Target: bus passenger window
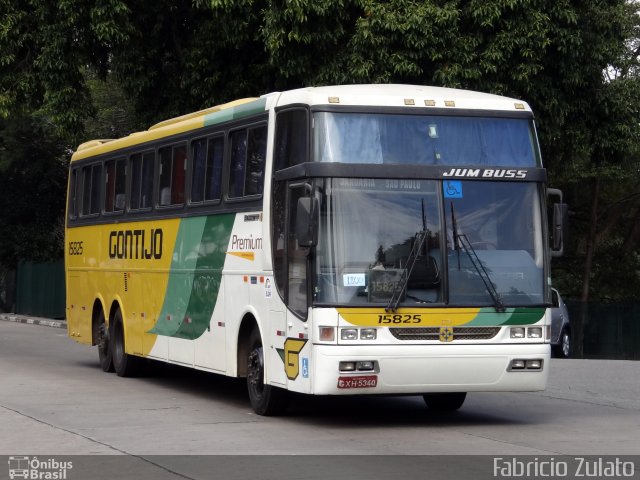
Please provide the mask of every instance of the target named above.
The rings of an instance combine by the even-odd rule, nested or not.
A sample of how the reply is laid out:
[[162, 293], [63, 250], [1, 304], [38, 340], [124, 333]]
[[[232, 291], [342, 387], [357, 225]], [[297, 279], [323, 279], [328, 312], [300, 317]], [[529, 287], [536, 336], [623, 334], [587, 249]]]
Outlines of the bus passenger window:
[[208, 145], [207, 168], [205, 182], [205, 200], [219, 200], [221, 195], [221, 188], [222, 166], [224, 150], [224, 141], [223, 137], [215, 137], [217, 138], [210, 139]]
[[230, 133], [231, 150], [230, 165], [229, 190], [229, 197], [234, 197], [234, 198], [243, 196], [244, 178], [246, 167], [247, 135], [247, 130], [241, 130]]
[[197, 140], [192, 143], [192, 150], [193, 166], [191, 184], [191, 203], [199, 203], [205, 201], [220, 200], [220, 192], [222, 165], [224, 148], [224, 138], [221, 136], [207, 140], [203, 139]]
[[104, 209], [105, 212], [116, 212], [124, 210], [125, 188], [125, 159], [118, 159], [116, 160], [110, 160], [105, 163], [106, 172], [105, 179], [106, 192], [105, 190]]
[[167, 147], [160, 149], [160, 189], [159, 206], [177, 205], [182, 204], [184, 200], [185, 171], [186, 155], [186, 145], [182, 145], [174, 147]]
[[100, 187], [102, 171], [102, 166], [101, 164], [95, 165], [83, 167], [82, 171], [83, 183], [83, 198], [81, 215], [86, 216], [86, 215], [97, 214], [100, 212], [100, 197], [101, 191]]
[[234, 198], [245, 196], [261, 195], [263, 191], [264, 177], [264, 169], [266, 153], [267, 126], [262, 126], [254, 128], [240, 130], [231, 133], [230, 137], [231, 145], [231, 150], [229, 186], [229, 197]]
[[131, 188], [130, 209], [134, 210], [150, 208], [152, 203], [153, 178], [154, 166], [154, 152], [148, 152], [143, 154], [138, 154], [132, 155], [130, 160], [131, 168]]
[[70, 185], [69, 189], [68, 212], [68, 218], [73, 219], [77, 217], [78, 208], [78, 193], [79, 181], [78, 183], [79, 175], [79, 169], [76, 168], [71, 171]]
[[267, 128], [264, 126], [257, 128], [253, 128], [248, 131], [247, 162], [246, 161], [247, 168], [244, 193], [246, 196], [255, 195], [261, 195], [263, 191], [265, 162], [266, 154]]

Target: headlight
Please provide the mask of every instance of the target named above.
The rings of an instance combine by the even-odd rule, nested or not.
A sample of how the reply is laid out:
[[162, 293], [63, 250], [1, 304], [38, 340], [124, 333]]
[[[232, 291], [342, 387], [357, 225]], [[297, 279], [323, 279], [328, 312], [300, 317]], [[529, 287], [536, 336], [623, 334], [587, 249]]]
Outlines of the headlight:
[[366, 328], [360, 330], [360, 339], [363, 340], [375, 340], [377, 337], [377, 330], [374, 328]]
[[525, 328], [521, 327], [515, 327], [510, 329], [510, 337], [513, 338], [525, 338]]
[[357, 329], [341, 329], [341, 339], [344, 340], [357, 340], [358, 336], [358, 334]]
[[542, 331], [543, 333], [542, 327], [532, 327], [527, 329], [527, 337], [530, 338], [542, 338]]

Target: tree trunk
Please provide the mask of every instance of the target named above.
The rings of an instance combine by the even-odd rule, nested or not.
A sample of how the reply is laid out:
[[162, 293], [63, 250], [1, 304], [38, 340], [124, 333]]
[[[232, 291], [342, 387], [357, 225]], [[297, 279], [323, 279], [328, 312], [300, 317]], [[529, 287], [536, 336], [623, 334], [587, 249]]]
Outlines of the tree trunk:
[[581, 301], [586, 303], [589, 299], [590, 278], [592, 270], [593, 257], [594, 255], [596, 245], [597, 223], [598, 217], [597, 213], [600, 182], [600, 177], [593, 178], [593, 188], [591, 208], [590, 219], [590, 226], [587, 241], [587, 245], [585, 262], [583, 274], [583, 288], [581, 297]]

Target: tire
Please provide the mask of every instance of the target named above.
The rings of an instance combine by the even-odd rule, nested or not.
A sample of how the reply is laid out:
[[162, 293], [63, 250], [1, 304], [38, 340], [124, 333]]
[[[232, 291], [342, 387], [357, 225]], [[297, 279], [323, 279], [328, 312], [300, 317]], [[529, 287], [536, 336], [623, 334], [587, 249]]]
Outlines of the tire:
[[452, 393], [432, 393], [424, 394], [423, 398], [426, 404], [429, 409], [438, 412], [453, 412], [458, 410], [463, 404], [466, 398], [466, 392], [456, 392]]
[[247, 387], [251, 406], [256, 413], [263, 416], [271, 416], [280, 414], [286, 409], [287, 399], [286, 391], [279, 388], [264, 384], [264, 355], [261, 337], [257, 326], [251, 333], [249, 341], [249, 350], [247, 362]]
[[140, 358], [126, 353], [125, 346], [125, 337], [121, 311], [117, 308], [112, 322], [110, 339], [112, 356], [114, 369], [117, 375], [121, 377], [132, 377], [137, 375], [140, 363]]
[[553, 352], [555, 357], [564, 358], [570, 358], [572, 351], [572, 344], [571, 333], [568, 328], [564, 328], [560, 335], [559, 344], [553, 348]]
[[99, 359], [101, 367], [104, 372], [113, 372], [114, 370], [112, 354], [108, 329], [105, 323], [104, 313], [101, 308], [98, 318], [96, 320], [96, 331]]

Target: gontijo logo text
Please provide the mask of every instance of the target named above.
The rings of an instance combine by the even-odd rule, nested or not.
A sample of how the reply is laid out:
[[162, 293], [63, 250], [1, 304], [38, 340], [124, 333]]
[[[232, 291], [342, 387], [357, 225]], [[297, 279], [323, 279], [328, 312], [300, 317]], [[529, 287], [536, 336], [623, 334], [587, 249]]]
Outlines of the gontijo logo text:
[[109, 257], [113, 259], [161, 259], [162, 255], [163, 235], [163, 230], [158, 228], [147, 231], [143, 229], [110, 231], [109, 236]]
[[27, 456], [10, 456], [8, 460], [9, 472], [9, 476], [11, 480], [19, 478], [34, 480], [66, 480], [68, 471], [73, 468], [73, 462], [69, 461], [59, 461], [53, 458], [39, 459], [36, 457], [31, 458]]

